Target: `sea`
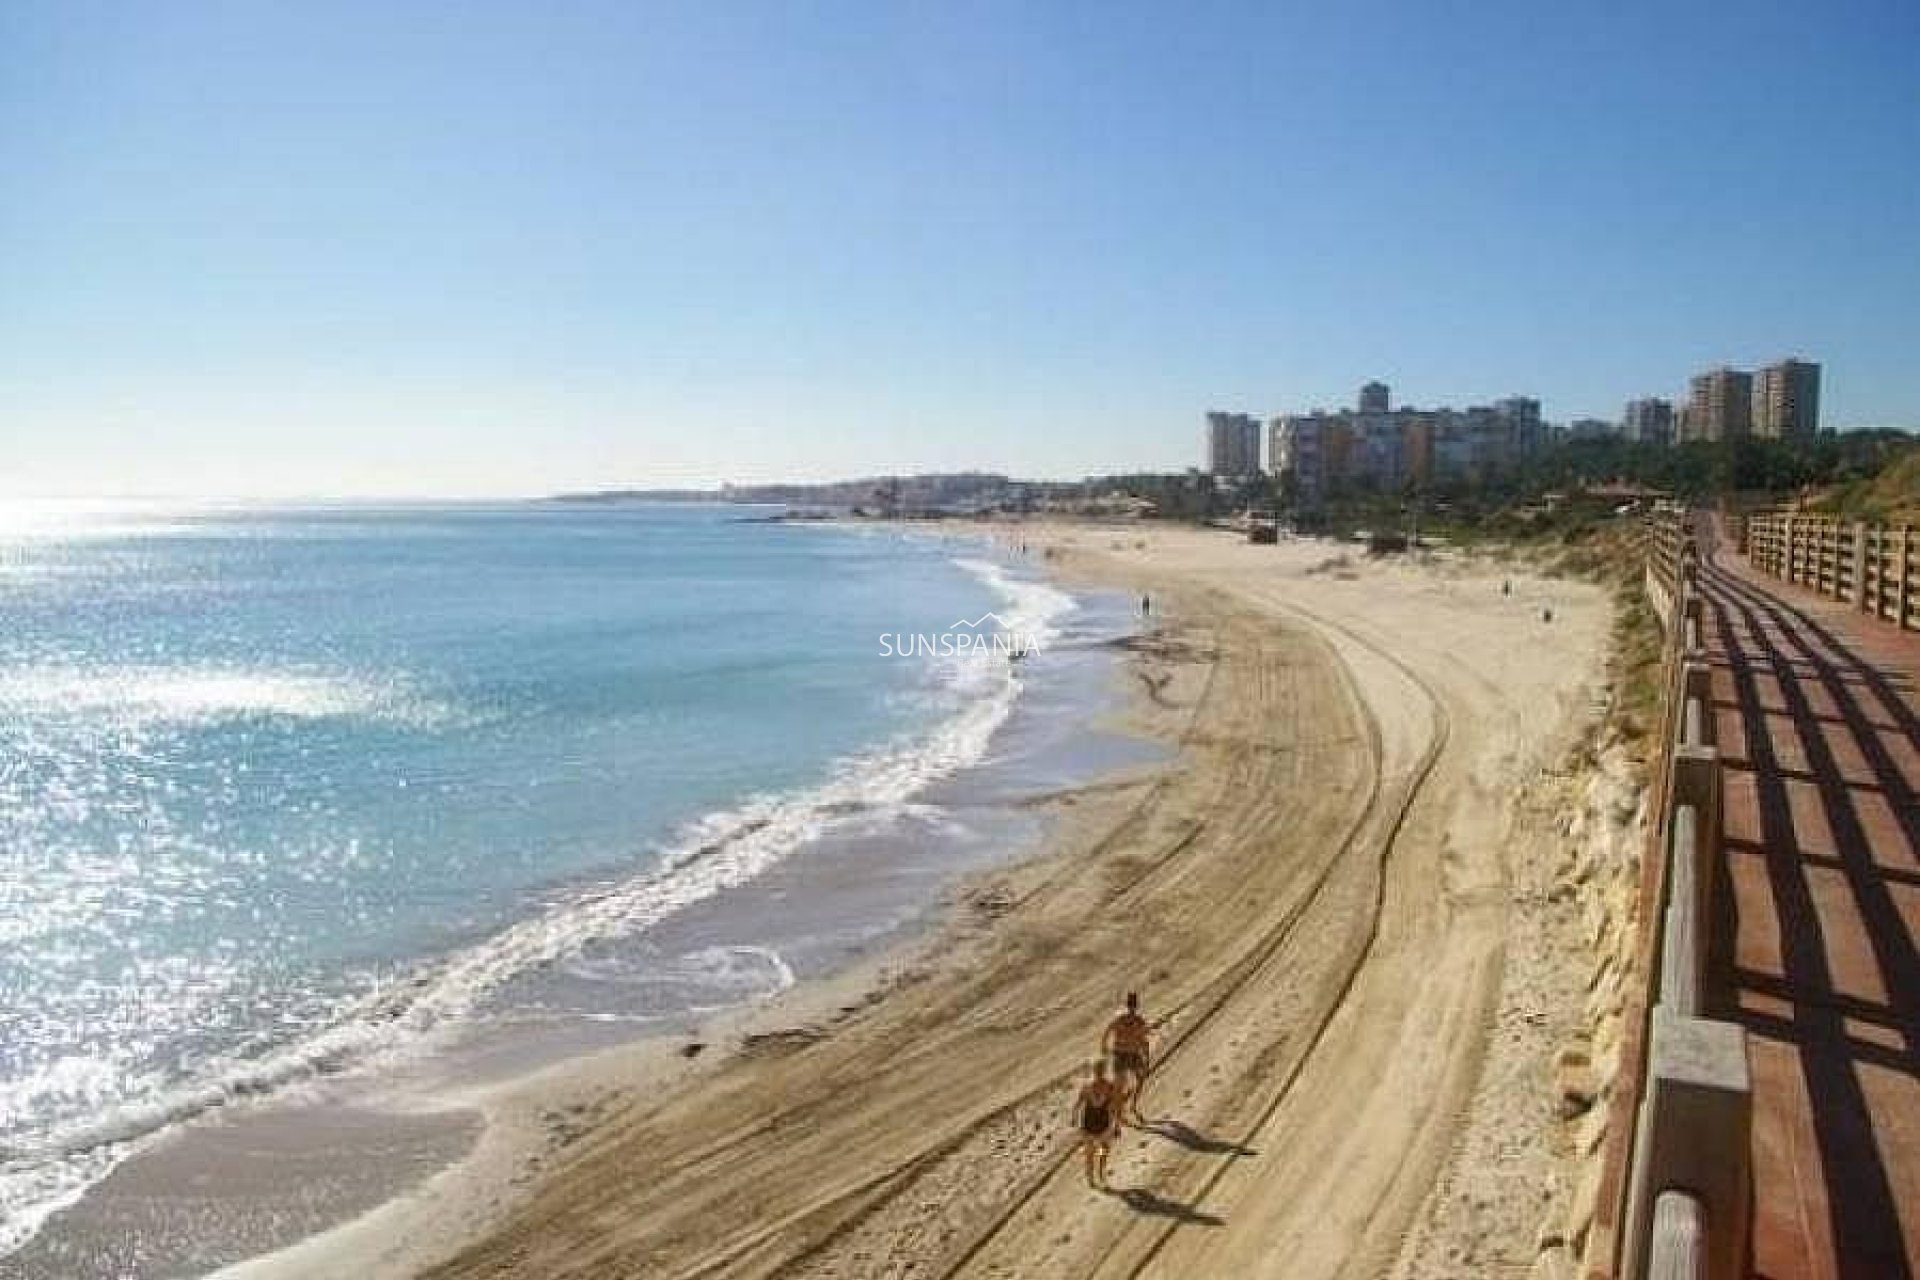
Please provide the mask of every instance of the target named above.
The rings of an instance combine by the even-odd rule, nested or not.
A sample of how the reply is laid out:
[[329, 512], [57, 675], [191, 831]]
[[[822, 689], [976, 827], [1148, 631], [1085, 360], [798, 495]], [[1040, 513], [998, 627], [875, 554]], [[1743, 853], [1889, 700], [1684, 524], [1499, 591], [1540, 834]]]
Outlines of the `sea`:
[[1133, 622], [1124, 597], [1068, 592], [1043, 580], [1017, 543], [867, 524], [785, 521], [764, 507], [550, 503], [245, 506], [53, 503], [0, 507], [0, 1257], [18, 1248], [120, 1162], [204, 1115], [522, 1031], [565, 1030], [552, 1043], [631, 1036], [766, 997], [911, 929], [956, 877], [1030, 845], [1037, 832], [1028, 799], [1152, 754], [1097, 724], [1118, 695], [1112, 655]]

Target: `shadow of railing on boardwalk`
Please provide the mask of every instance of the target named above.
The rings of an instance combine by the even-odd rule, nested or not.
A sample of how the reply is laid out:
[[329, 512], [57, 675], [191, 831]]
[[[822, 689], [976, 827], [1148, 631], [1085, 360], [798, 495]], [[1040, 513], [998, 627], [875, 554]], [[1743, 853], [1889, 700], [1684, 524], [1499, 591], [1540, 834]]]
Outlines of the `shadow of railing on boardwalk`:
[[[1920, 822], [1911, 785], [1879, 736], [1880, 728], [1857, 695], [1869, 688], [1893, 723], [1920, 740], [1920, 728], [1883, 673], [1853, 658], [1835, 636], [1800, 612], [1708, 565], [1700, 575], [1704, 595], [1715, 614], [1744, 734], [1745, 761], [1727, 760], [1730, 773], [1751, 772], [1761, 824], [1759, 848], [1728, 842], [1736, 857], [1764, 856], [1766, 884], [1779, 922], [1782, 979], [1739, 969], [1731, 953], [1735, 905], [1729, 869], [1723, 860], [1709, 963], [1720, 1016], [1744, 1025], [1754, 1037], [1794, 1045], [1804, 1078], [1828, 1193], [1830, 1224], [1844, 1275], [1869, 1262], [1875, 1275], [1909, 1276], [1897, 1204], [1856, 1067], [1864, 1063], [1920, 1077], [1920, 962], [1891, 886], [1912, 883], [1911, 873], [1877, 865], [1853, 793], [1879, 790], [1907, 844], [1907, 857], [1920, 860]], [[1837, 990], [1809, 873], [1813, 866], [1840, 873], [1861, 920], [1888, 1000], [1885, 1006]], [[1795, 775], [1812, 784], [1834, 841], [1833, 856], [1801, 854], [1786, 779]], [[1788, 720], [1807, 759], [1804, 772], [1783, 766], [1770, 732], [1761, 676], [1777, 675], [1780, 701], [1771, 714]], [[1873, 777], [1870, 781], [1844, 779], [1828, 731], [1845, 731]], [[1848, 1032], [1849, 1017], [1884, 1027], [1903, 1040], [1904, 1049], [1861, 1041]], [[1740, 1006], [1742, 991], [1790, 1006], [1786, 1016]], [[1838, 714], [1817, 713], [1801, 680], [1818, 683]]]
[[[1795, 705], [1782, 709], [1792, 716], [1813, 765], [1813, 752], [1828, 746], [1819, 724], [1844, 724], [1873, 776], [1873, 783], [1848, 782], [1827, 748], [1824, 768], [1810, 768], [1804, 775], [1819, 786], [1829, 818], [1841, 811], [1858, 823], [1849, 793], [1856, 789], [1879, 792], [1884, 798], [1905, 839], [1908, 857], [1920, 867], [1920, 797], [1881, 737], [1880, 730], [1889, 728], [1911, 743], [1920, 743], [1920, 718], [1896, 691], [1894, 680], [1874, 666], [1855, 657], [1832, 632], [1801, 611], [1757, 591], [1716, 568], [1707, 569], [1707, 585], [1726, 593], [1750, 621], [1776, 672], [1790, 670], [1799, 678], [1813, 678], [1821, 684], [1839, 715], [1819, 715], [1802, 694]], [[1879, 724], [1852, 691], [1859, 687], [1871, 688], [1891, 724]], [[1771, 623], [1784, 641], [1800, 650], [1797, 658], [1766, 639], [1754, 619]], [[1809, 635], [1819, 638], [1818, 649], [1805, 638]], [[1857, 832], [1861, 848], [1865, 848], [1865, 833]], [[1782, 680], [1783, 697], [1789, 682]]]

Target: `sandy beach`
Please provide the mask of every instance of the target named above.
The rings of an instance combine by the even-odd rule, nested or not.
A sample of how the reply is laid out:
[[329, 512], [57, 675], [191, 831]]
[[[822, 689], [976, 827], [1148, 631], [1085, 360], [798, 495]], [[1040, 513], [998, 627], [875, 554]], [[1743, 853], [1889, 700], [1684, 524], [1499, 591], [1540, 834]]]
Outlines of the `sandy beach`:
[[[1609, 605], [1601, 589], [1456, 557], [1380, 563], [1317, 541], [1259, 547], [1211, 530], [1025, 524], [1005, 532], [1067, 580], [1152, 593], [1155, 621], [1129, 655], [1130, 728], [1177, 746], [1171, 762], [1043, 800], [1059, 819], [1042, 855], [966, 884], [945, 927], [907, 952], [803, 988], [708, 1032], [694, 1057], [671, 1043], [612, 1050], [467, 1099], [491, 1120], [471, 1157], [362, 1219], [227, 1273], [248, 1279], [329, 1274], [469, 1276], [938, 1276], [1478, 1274], [1532, 1263], [1539, 1223], [1565, 1213], [1571, 1157], [1556, 1112], [1551, 1056], [1579, 1013], [1550, 1001], [1586, 968], [1576, 909], [1540, 891], [1558, 834], [1550, 797], [1602, 711]], [[1085, 1187], [1065, 1121], [1074, 1087], [1121, 992], [1141, 990], [1160, 1039], [1144, 1129], [1128, 1129], [1115, 1150], [1110, 1195]]]

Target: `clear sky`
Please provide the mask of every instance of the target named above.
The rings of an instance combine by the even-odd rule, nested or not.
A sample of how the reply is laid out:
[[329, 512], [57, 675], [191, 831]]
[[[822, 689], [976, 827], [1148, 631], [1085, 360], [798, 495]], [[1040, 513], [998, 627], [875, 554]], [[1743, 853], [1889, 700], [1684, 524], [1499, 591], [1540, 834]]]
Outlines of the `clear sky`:
[[1628, 396], [1678, 393], [1697, 368], [1801, 353], [1825, 363], [1825, 425], [1920, 424], [1920, 3], [1168, 3], [520, 3], [0, 0], [0, 493], [483, 494], [976, 467], [1050, 476], [1197, 464], [1202, 412], [1344, 405], [1370, 376], [1420, 405], [1538, 394], [1550, 419], [1617, 415]]

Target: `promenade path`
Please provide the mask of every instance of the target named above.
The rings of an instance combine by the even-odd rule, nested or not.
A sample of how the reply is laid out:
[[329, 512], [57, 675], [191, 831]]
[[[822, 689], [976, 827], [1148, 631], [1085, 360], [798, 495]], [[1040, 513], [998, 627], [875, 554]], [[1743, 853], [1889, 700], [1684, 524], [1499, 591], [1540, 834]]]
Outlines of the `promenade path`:
[[1706, 602], [1703, 631], [1713, 671], [1717, 737], [1724, 764], [1725, 841], [1716, 889], [1715, 952], [1710, 962], [1713, 1013], [1747, 1028], [1754, 1092], [1754, 1275], [1769, 1277], [1913, 1277], [1920, 1270], [1920, 857], [1920, 637], [1752, 571], [1729, 544], [1709, 550], [1699, 578]]

